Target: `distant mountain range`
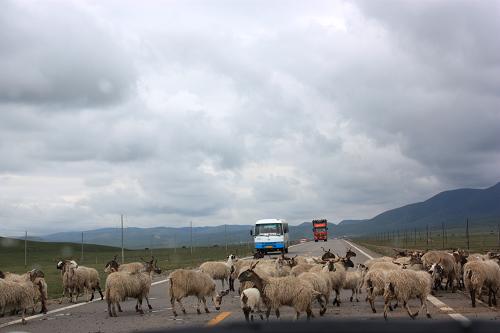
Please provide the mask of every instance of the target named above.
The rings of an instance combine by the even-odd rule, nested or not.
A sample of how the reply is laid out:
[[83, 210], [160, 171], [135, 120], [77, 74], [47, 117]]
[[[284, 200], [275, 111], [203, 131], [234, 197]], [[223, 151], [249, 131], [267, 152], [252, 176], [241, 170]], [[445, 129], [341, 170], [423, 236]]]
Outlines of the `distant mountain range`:
[[421, 230], [427, 228], [440, 228], [443, 222], [449, 228], [464, 227], [466, 219], [469, 218], [471, 227], [480, 228], [496, 227], [500, 220], [500, 182], [493, 186], [485, 189], [460, 189], [441, 192], [425, 201], [386, 211], [370, 219], [364, 220], [349, 220], [343, 221], [334, 227], [334, 232], [339, 235], [359, 236], [384, 231], [402, 230], [407, 229], [412, 230], [416, 228]]
[[[459, 189], [442, 192], [425, 201], [386, 211], [370, 219], [362, 220], [345, 220], [336, 225], [329, 222], [329, 231], [332, 236], [360, 236], [383, 231], [425, 229], [427, 225], [431, 228], [439, 228], [443, 222], [448, 228], [463, 227], [466, 217], [470, 219], [472, 225], [476, 227], [480, 226], [485, 228], [495, 226], [500, 222], [500, 182], [488, 189]], [[124, 229], [124, 239], [125, 247], [132, 249], [151, 247], [150, 248], [189, 246], [191, 235], [189, 227], [177, 228], [166, 227], [146, 228], [129, 227]], [[211, 227], [193, 227], [192, 232], [193, 246], [209, 246], [217, 244], [222, 245], [227, 239], [228, 244], [251, 242], [252, 238], [249, 233], [251, 225], [223, 225]], [[121, 246], [121, 232], [119, 228], [105, 228], [84, 232], [84, 243], [114, 246]], [[54, 242], [81, 242], [81, 232], [62, 232], [38, 237], [39, 240]], [[290, 226], [290, 236], [293, 240], [312, 237], [312, 227], [309, 221], [296, 226]]]

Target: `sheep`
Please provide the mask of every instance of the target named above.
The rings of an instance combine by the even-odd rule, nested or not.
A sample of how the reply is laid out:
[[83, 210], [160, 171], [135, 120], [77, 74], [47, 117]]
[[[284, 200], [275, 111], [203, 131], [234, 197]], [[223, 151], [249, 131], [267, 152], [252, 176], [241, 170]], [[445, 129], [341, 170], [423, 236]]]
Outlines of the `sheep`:
[[352, 290], [352, 294], [350, 297], [350, 302], [352, 302], [355, 294], [356, 296], [356, 302], [359, 302], [358, 295], [364, 280], [364, 276], [365, 276], [368, 269], [364, 264], [358, 264], [356, 271], [346, 271], [346, 279], [344, 283], [343, 290]]
[[58, 261], [57, 268], [61, 270], [63, 285], [63, 294], [59, 302], [60, 304], [68, 291], [70, 298], [70, 302], [73, 302], [73, 292], [75, 295], [75, 302], [76, 302], [81, 291], [85, 293], [92, 290], [91, 297], [88, 301], [92, 301], [94, 298], [94, 294], [97, 288], [102, 300], [105, 298], [100, 287], [100, 279], [99, 274], [96, 269], [79, 265], [73, 260]]
[[[453, 255], [443, 251], [430, 251], [422, 256], [422, 260], [424, 268], [428, 270], [432, 274], [431, 270], [434, 264], [440, 264], [443, 269], [441, 276], [447, 279], [445, 286], [446, 291], [449, 285], [454, 293], [455, 291], [455, 286], [454, 282], [456, 277], [456, 263]], [[437, 290], [441, 285], [438, 280], [434, 280], [433, 282], [434, 289]]]
[[0, 316], [4, 317], [6, 308], [9, 307], [15, 310], [20, 309], [22, 314], [22, 325], [26, 324], [25, 315], [30, 308], [34, 313], [34, 300], [37, 296], [37, 291], [44, 297], [42, 278], [40, 278], [33, 274], [26, 275], [26, 279], [23, 281], [11, 281], [4, 279], [5, 275], [0, 272], [0, 283]]
[[[366, 300], [369, 301], [371, 308], [373, 313], [377, 313], [374, 304], [375, 298], [384, 294], [385, 281], [388, 270], [376, 269], [370, 269], [366, 274], [364, 280], [364, 285], [366, 285], [366, 291], [367, 295]], [[390, 306], [390, 310], [392, 311], [392, 306]]]
[[249, 322], [249, 316], [251, 319], [253, 322], [253, 313], [258, 312], [262, 321], [264, 319], [261, 312], [261, 296], [259, 290], [255, 288], [248, 288], [243, 291], [240, 296], [240, 304], [243, 312], [245, 316], [246, 321]]
[[186, 311], [181, 301], [183, 297], [191, 296], [195, 296], [198, 298], [197, 313], [201, 315], [200, 306], [200, 302], [203, 302], [206, 314], [210, 312], [206, 303], [206, 297], [211, 296], [216, 309], [219, 310], [222, 302], [222, 298], [229, 293], [229, 290], [222, 291], [218, 293], [216, 291], [216, 285], [213, 279], [206, 273], [198, 271], [181, 269], [177, 269], [170, 274], [168, 278], [170, 282], [170, 300], [174, 316], [178, 315], [176, 311], [175, 302], [176, 301], [180, 304], [182, 312], [186, 315]]
[[[152, 274], [152, 272], [159, 269], [157, 265], [158, 259], [156, 259], [152, 256], [150, 261], [147, 261], [142, 258], [140, 258], [142, 262], [135, 262], [124, 264], [120, 264], [116, 262], [116, 257], [109, 263], [110, 265], [109, 269], [110, 271], [116, 268], [118, 264], [118, 271], [123, 271], [133, 273], [135, 273], [147, 270]], [[149, 268], [153, 267], [153, 269]]]
[[[403, 301], [403, 306], [405, 307], [410, 318], [415, 319], [421, 309], [425, 309], [427, 317], [431, 318], [427, 305], [427, 297], [430, 293], [431, 289], [431, 277], [426, 271], [400, 270], [393, 270], [388, 272], [385, 279], [384, 294], [384, 317], [387, 321], [387, 311], [391, 300], [396, 299], [399, 301]], [[412, 313], [408, 303], [409, 299], [415, 297], [419, 299], [421, 303], [421, 308], [416, 313]]]
[[500, 287], [500, 268], [496, 262], [492, 260], [480, 261], [482, 260], [470, 261], [464, 265], [464, 285], [469, 292], [471, 297], [472, 307], [475, 307], [476, 303], [475, 299], [476, 293], [480, 292], [483, 286], [488, 289], [488, 306], [496, 305], [496, 294]]
[[314, 290], [319, 293], [317, 299], [319, 303], [321, 308], [320, 312], [320, 316], [323, 316], [327, 309], [331, 288], [329, 274], [325, 272], [324, 274], [319, 273], [305, 272], [298, 276], [299, 279], [309, 282]]
[[34, 307], [41, 301], [41, 308], [40, 313], [47, 313], [47, 309], [46, 302], [48, 298], [48, 289], [47, 284], [44, 278], [44, 273], [38, 269], [34, 269], [24, 274], [20, 275], [8, 272], [4, 274], [2, 272], [2, 278], [7, 281], [18, 282], [23, 282], [28, 280], [32, 280], [35, 294], [34, 303]]
[[290, 274], [297, 277], [298, 276], [305, 272], [308, 272], [314, 265], [315, 264], [310, 264], [304, 263], [306, 264], [299, 264], [293, 267]]
[[349, 260], [348, 261], [344, 259], [345, 260], [336, 263], [330, 262], [330, 264], [326, 266], [325, 270], [328, 270], [330, 275], [330, 283], [331, 287], [335, 292], [335, 297], [332, 303], [334, 305], [340, 306], [341, 301], [340, 300], [340, 291], [343, 287], [346, 279], [346, 268], [347, 262], [353, 262]]
[[278, 319], [280, 316], [279, 307], [283, 305], [292, 306], [295, 310], [296, 314], [295, 319], [299, 318], [301, 312], [306, 312], [308, 320], [313, 316], [311, 309], [311, 303], [313, 299], [317, 297], [319, 293], [314, 291], [310, 283], [303, 281], [297, 277], [291, 276], [270, 278], [259, 276], [254, 269], [258, 262], [251, 265], [249, 269], [242, 272], [238, 277], [240, 283], [248, 281], [252, 281], [261, 294], [263, 302], [267, 308], [266, 317], [268, 320], [270, 313], [273, 308]]
[[368, 267], [370, 269], [373, 264], [381, 262], [388, 262], [392, 263], [394, 259], [395, 258], [385, 256], [383, 257], [375, 258], [366, 260], [364, 263], [364, 265]]
[[402, 268], [401, 265], [396, 264], [391, 262], [375, 262], [377, 263], [373, 263], [370, 267], [369, 270], [374, 270], [378, 269], [385, 270], [398, 270]]
[[[119, 304], [120, 301], [124, 301], [128, 297], [132, 297], [137, 299], [136, 307], [136, 311], [143, 315], [142, 304], [143, 297], [147, 299], [152, 281], [151, 275], [147, 272], [134, 272], [132, 273], [123, 271], [119, 271], [108, 275], [106, 282], [106, 291], [105, 289], [109, 317], [117, 317], [116, 310], [116, 305], [121, 313], [121, 308]], [[151, 308], [148, 300], [148, 306]]]
[[228, 262], [214, 262], [212, 261], [206, 262], [200, 265], [199, 269], [203, 272], [209, 275], [212, 279], [217, 280], [221, 280], [222, 288], [224, 288], [224, 282], [227, 280], [229, 283], [229, 290], [234, 291], [234, 284], [231, 278], [232, 274], [234, 273], [235, 269], [232, 259], [228, 259]]
[[318, 263], [322, 261], [321, 257], [314, 257], [298, 256], [294, 256], [296, 257], [292, 258], [293, 262], [293, 265], [291, 266], [295, 266], [299, 264], [311, 264]]

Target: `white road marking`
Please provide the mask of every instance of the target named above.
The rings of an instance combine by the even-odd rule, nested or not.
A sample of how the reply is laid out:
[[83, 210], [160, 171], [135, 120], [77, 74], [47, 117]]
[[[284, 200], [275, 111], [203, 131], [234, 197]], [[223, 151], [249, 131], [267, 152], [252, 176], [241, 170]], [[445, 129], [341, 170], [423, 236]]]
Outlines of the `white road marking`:
[[[452, 318], [462, 323], [467, 324], [471, 321], [470, 320], [461, 314], [457, 312], [442, 301], [431, 295], [430, 294], [427, 298], [427, 300], [428, 300], [441, 311], [447, 313], [451, 318]], [[345, 242], [357, 250], [368, 258], [370, 259], [374, 259], [373, 257], [350, 242], [346, 240], [344, 240]], [[448, 313], [446, 312], [454, 312], [452, 313]]]
[[[26, 321], [33, 320], [48, 315], [60, 312], [78, 307], [99, 301], [101, 300], [97, 298], [89, 302], [87, 302], [79, 303], [68, 306], [53, 310], [49, 311], [45, 314], [39, 314], [31, 316], [25, 318]], [[0, 328], [2, 328], [17, 324], [22, 323], [22, 319], [18, 319], [18, 320], [11, 321], [0, 325]], [[164, 283], [168, 281], [168, 279], [164, 279], [164, 280], [157, 281], [152, 283], [152, 286]]]

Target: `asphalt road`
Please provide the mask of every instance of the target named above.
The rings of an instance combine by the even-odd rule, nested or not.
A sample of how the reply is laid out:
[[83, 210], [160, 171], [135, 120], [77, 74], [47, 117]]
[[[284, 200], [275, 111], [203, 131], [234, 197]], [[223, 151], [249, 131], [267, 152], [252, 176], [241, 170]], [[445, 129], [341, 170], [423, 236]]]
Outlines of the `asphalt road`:
[[[177, 318], [173, 316], [167, 292], [168, 282], [162, 282], [166, 276], [159, 276], [152, 287], [150, 297], [153, 310], [140, 315], [135, 312], [135, 300], [129, 300], [122, 303], [123, 312], [118, 314], [118, 318], [108, 318], [106, 302], [101, 300], [89, 303], [54, 305], [49, 306], [50, 312], [46, 315], [41, 315], [29, 320], [27, 326], [12, 322], [19, 318], [11, 316], [0, 318], [0, 332], [12, 332], [17, 331], [40, 332], [126, 332], [175, 328], [191, 326], [222, 325], [228, 323], [245, 321], [239, 306], [239, 297], [236, 293], [232, 293], [224, 298], [221, 310], [216, 312], [210, 300], [208, 303], [212, 313], [196, 315], [196, 297], [191, 297], [184, 300], [184, 304], [188, 313], [186, 315], [180, 314]], [[481, 303], [474, 310], [470, 305], [470, 300], [462, 293], [440, 292], [434, 297], [430, 297], [429, 308], [433, 319], [428, 319], [420, 315], [417, 320], [434, 320], [438, 319], [466, 321], [471, 319], [500, 320], [500, 312]], [[316, 316], [315, 320], [322, 320], [335, 318], [383, 321], [383, 302], [380, 297], [376, 303], [377, 314], [372, 313], [368, 303], [364, 302], [365, 297], [364, 293], [359, 296], [360, 302], [349, 302], [350, 291], [343, 291], [341, 297], [342, 302], [340, 307], [332, 306], [331, 301], [324, 317], [318, 317], [319, 305], [315, 304], [313, 310]], [[296, 254], [311, 255], [322, 255], [321, 245], [341, 255], [345, 254], [346, 248], [352, 245], [354, 250], [358, 255], [352, 259], [356, 263], [361, 263], [371, 257], [377, 257], [378, 255], [355, 244], [350, 244], [344, 240], [330, 240], [326, 242], [300, 244], [290, 248], [290, 257]], [[389, 314], [389, 320], [410, 320], [403, 309], [399, 308]], [[286, 320], [295, 317], [292, 308], [282, 307], [281, 312], [282, 319]], [[414, 300], [409, 303], [413, 310], [418, 308], [418, 300]], [[276, 320], [273, 314], [271, 320]], [[306, 320], [304, 315], [300, 320]]]

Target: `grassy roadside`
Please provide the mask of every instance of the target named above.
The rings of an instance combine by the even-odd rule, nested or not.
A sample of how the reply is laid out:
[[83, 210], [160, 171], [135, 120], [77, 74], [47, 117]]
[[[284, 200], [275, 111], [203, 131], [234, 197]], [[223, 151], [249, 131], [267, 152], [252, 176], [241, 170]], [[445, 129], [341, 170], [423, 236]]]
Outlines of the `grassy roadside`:
[[[81, 265], [96, 268], [100, 274], [102, 285], [104, 286], [106, 275], [103, 271], [105, 264], [116, 255], [121, 259], [121, 249], [114, 247], [84, 244], [84, 255], [82, 261], [81, 254], [81, 245], [72, 243], [51, 243], [28, 241], [28, 247], [27, 266], [24, 265], [24, 241], [0, 238], [0, 270], [6, 272], [23, 273], [34, 268], [40, 268], [44, 273], [48, 286], [49, 298], [55, 298], [60, 296], [62, 292], [60, 271], [56, 269], [56, 262], [63, 258], [73, 258]], [[246, 256], [252, 254], [252, 249], [245, 245], [228, 245], [227, 251], [224, 246], [212, 247], [195, 247], [192, 254], [189, 248], [143, 250], [125, 250], [125, 262], [139, 261], [141, 257], [146, 259], [154, 255], [158, 260], [158, 264], [162, 270], [170, 270], [178, 268], [195, 267], [206, 260], [221, 260], [231, 253], [240, 256]]]
[[438, 250], [458, 248], [468, 250], [472, 252], [485, 252], [489, 250], [498, 251], [498, 235], [493, 232], [478, 232], [470, 234], [468, 243], [464, 233], [460, 230], [449, 230], [444, 233], [435, 231], [430, 232], [428, 240], [426, 233], [414, 233], [410, 232], [404, 233], [386, 233], [377, 237], [361, 237], [352, 239], [357, 243], [364, 246], [369, 249], [380, 254], [392, 256], [394, 253], [393, 248], [418, 249], [423, 250], [427, 249], [432, 250]]

